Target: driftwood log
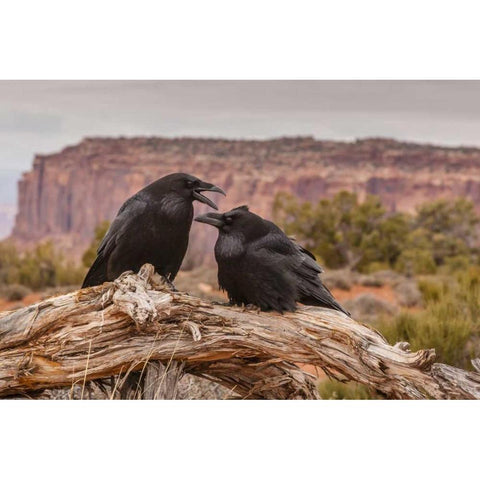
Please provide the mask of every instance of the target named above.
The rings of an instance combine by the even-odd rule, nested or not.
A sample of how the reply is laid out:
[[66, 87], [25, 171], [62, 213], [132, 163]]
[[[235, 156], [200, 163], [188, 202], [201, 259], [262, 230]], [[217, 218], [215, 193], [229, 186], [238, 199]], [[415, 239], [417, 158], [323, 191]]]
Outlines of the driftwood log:
[[125, 273], [114, 282], [55, 297], [16, 311], [0, 314], [0, 397], [24, 395], [47, 388], [83, 386], [89, 381], [109, 378], [126, 379], [133, 371], [142, 382], [142, 398], [175, 398], [175, 384], [184, 371], [211, 380], [229, 388], [232, 398], [319, 399], [314, 377], [299, 368], [298, 363], [318, 366], [333, 378], [356, 381], [382, 392], [387, 398], [410, 399], [480, 399], [480, 361], [472, 361], [475, 371], [468, 371], [435, 362], [435, 353], [433, 349], [410, 352], [406, 342], [391, 346], [380, 333], [336, 311], [312, 307], [301, 307], [296, 312], [282, 315], [207, 303], [183, 293], [173, 292], [164, 286], [150, 265], [145, 265], [138, 274]]

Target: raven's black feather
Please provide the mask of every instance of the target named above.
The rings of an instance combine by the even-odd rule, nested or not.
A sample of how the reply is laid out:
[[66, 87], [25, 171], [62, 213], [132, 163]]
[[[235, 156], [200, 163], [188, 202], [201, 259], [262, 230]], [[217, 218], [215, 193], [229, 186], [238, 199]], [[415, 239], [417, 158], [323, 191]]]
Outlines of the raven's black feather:
[[97, 256], [85, 278], [82, 288], [113, 280], [125, 271], [130, 270], [137, 272], [144, 263], [151, 263], [158, 273], [173, 281], [180, 267], [187, 249], [189, 233], [193, 217], [193, 201], [197, 200], [215, 206], [212, 202], [198, 193], [207, 190], [223, 193], [218, 187], [206, 183], [190, 175], [178, 173], [164, 177], [149, 185], [131, 197], [123, 204], [98, 248]]
[[319, 276], [323, 269], [316, 262], [313, 254], [289, 238], [274, 224], [243, 208], [238, 208], [223, 214], [210, 213], [198, 218], [199, 221], [212, 224], [219, 229], [219, 235], [215, 247], [215, 255], [218, 265], [218, 277], [220, 287], [227, 291], [230, 301], [236, 304], [254, 304], [265, 310], [272, 309], [281, 312], [295, 310], [297, 301], [305, 304], [325, 307], [337, 310], [349, 315], [347, 311], [336, 302], [328, 288], [323, 285]]

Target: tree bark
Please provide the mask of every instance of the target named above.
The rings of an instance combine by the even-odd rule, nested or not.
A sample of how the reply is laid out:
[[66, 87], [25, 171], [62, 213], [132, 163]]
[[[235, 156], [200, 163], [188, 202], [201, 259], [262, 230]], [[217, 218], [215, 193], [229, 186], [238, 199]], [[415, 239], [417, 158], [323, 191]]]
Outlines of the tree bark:
[[[390, 346], [381, 334], [337, 311], [313, 307], [300, 307], [296, 312], [283, 315], [210, 304], [185, 294], [171, 291], [159, 282], [151, 265], [145, 265], [138, 274], [125, 273], [114, 282], [55, 297], [17, 311], [0, 314], [0, 397], [27, 394], [42, 389], [85, 384], [91, 380], [137, 372], [143, 381], [142, 393], [128, 398], [176, 398], [176, 381], [184, 371], [221, 384], [229, 388], [233, 398], [318, 399], [314, 377], [301, 370], [297, 363], [316, 365], [332, 377], [360, 382], [381, 392], [389, 398], [421, 399], [426, 398], [480, 398], [480, 373], [436, 363], [434, 349], [409, 352], [407, 343]], [[478, 371], [480, 361], [472, 364]]]

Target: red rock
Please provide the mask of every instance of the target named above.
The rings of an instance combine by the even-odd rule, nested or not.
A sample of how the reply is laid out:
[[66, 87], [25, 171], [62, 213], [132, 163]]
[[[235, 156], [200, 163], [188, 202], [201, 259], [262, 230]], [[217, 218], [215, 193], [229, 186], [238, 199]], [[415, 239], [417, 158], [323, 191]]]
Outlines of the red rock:
[[[138, 137], [134, 138], [89, 138], [56, 154], [36, 156], [32, 170], [24, 174], [19, 183], [19, 208], [12, 236], [19, 245], [26, 246], [51, 238], [63, 250], [78, 259], [91, 240], [95, 226], [104, 219], [112, 219], [125, 199], [147, 184], [164, 175], [177, 171], [187, 172], [220, 186], [227, 191], [227, 197], [215, 197], [221, 210], [248, 203], [254, 211], [270, 218], [273, 199], [277, 191], [288, 191], [310, 201], [331, 196], [341, 190], [355, 191], [361, 199], [368, 193], [378, 194], [390, 210], [413, 211], [418, 204], [438, 197], [449, 198], [466, 195], [480, 207], [480, 148], [447, 148], [398, 142], [386, 139], [369, 139], [348, 143], [316, 140], [310, 137], [282, 138], [265, 141], [251, 141], [214, 139]], [[193, 223], [190, 249], [183, 267], [213, 262], [213, 245], [216, 235], [215, 230]], [[195, 203], [196, 213], [208, 211], [208, 207]]]

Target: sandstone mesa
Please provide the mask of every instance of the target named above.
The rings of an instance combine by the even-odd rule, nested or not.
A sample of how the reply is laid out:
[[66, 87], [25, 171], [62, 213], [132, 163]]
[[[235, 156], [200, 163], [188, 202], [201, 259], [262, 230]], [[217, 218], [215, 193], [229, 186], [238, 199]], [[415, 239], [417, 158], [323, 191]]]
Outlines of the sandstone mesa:
[[[147, 184], [162, 176], [175, 171], [187, 172], [220, 186], [227, 192], [227, 197], [215, 196], [220, 211], [247, 203], [254, 211], [267, 218], [271, 216], [271, 208], [276, 193], [284, 190], [307, 200], [315, 201], [322, 197], [329, 197], [341, 190], [355, 191], [361, 199], [368, 193], [379, 195], [387, 208], [393, 211], [414, 211], [416, 205], [437, 198], [468, 197], [480, 208], [480, 148], [450, 148], [416, 144], [376, 138], [345, 142], [322, 141], [309, 137], [291, 137], [260, 141], [190, 138], [137, 137], [121, 138], [88, 138], [57, 153], [35, 156], [32, 170], [25, 173], [19, 183], [19, 203], [12, 239], [24, 248], [44, 240], [53, 239], [58, 247], [78, 260], [90, 242], [96, 225], [106, 219], [113, 219], [122, 203], [130, 196]], [[187, 267], [212, 262], [216, 233], [193, 222], [189, 251], [183, 264]], [[208, 207], [195, 202], [195, 214], [209, 211]]]

